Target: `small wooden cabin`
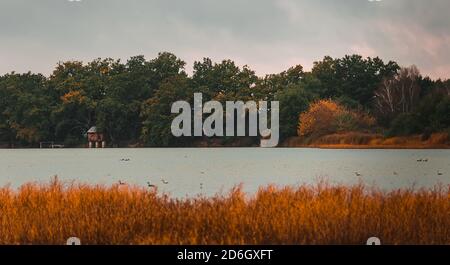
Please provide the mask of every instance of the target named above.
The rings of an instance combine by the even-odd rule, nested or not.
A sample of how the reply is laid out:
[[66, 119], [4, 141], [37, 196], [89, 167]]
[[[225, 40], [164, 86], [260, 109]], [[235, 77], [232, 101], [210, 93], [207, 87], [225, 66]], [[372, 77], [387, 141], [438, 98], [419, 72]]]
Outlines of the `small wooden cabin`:
[[106, 143], [104, 135], [102, 132], [99, 132], [96, 126], [92, 126], [87, 132], [87, 136], [89, 145], [89, 148], [93, 148], [95, 145], [95, 148], [104, 148], [106, 147]]

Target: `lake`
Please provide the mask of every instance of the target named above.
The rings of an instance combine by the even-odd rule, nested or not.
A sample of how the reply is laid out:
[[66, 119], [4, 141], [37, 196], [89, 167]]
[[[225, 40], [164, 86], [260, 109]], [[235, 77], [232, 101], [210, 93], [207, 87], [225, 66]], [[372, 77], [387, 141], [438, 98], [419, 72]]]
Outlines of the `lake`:
[[[259, 187], [271, 184], [287, 185], [313, 184], [325, 179], [331, 184], [355, 184], [360, 182], [386, 190], [401, 188], [411, 188], [432, 187], [438, 184], [450, 185], [450, 150], [350, 150], [294, 148], [148, 148], [139, 149], [0, 149], [0, 186], [11, 185], [14, 189], [27, 182], [47, 183], [56, 174], [60, 180], [94, 184], [113, 184], [122, 181], [128, 184], [146, 186], [148, 181], [158, 186], [159, 190], [178, 198], [202, 194], [208, 196], [227, 191], [235, 185], [242, 184], [245, 192], [254, 193]], [[429, 162], [416, 162], [420, 159], [427, 159]], [[169, 183], [164, 184], [162, 178]]]

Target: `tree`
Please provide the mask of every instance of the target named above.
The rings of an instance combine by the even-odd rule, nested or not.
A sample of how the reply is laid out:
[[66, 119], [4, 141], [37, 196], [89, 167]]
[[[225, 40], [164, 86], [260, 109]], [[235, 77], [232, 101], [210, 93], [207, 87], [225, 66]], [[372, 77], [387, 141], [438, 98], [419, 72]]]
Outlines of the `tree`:
[[218, 95], [226, 95], [220, 99], [232, 98], [238, 96], [250, 96], [252, 92], [251, 89], [254, 86], [258, 79], [253, 71], [245, 65], [241, 70], [232, 60], [224, 60], [220, 63], [212, 63], [211, 59], [205, 57], [202, 62], [194, 62], [194, 72], [192, 78], [192, 85], [196, 90], [197, 92], [201, 92], [204, 94], [205, 100], [209, 100]]
[[180, 75], [186, 75], [184, 68], [186, 64], [185, 62], [178, 58], [174, 54], [167, 52], [159, 53], [157, 57], [149, 62], [148, 64], [152, 72], [153, 72], [152, 77], [150, 80], [150, 87], [157, 89], [160, 85], [163, 82], [167, 79]]
[[422, 129], [421, 124], [419, 118], [416, 114], [412, 113], [400, 113], [391, 123], [390, 127], [387, 133], [387, 136], [406, 136], [419, 133]]
[[274, 99], [280, 102], [280, 138], [284, 139], [288, 137], [295, 136], [297, 132], [297, 123], [300, 113], [306, 111], [308, 107], [311, 100], [313, 99], [314, 95], [310, 93], [305, 89], [303, 85], [290, 85], [284, 89], [277, 92]]
[[96, 120], [96, 124], [99, 130], [103, 132], [108, 136], [108, 140], [113, 144], [119, 144], [121, 140], [129, 140], [131, 135], [133, 135], [133, 130], [134, 126], [129, 126], [131, 125], [129, 121], [130, 116], [137, 112], [128, 109], [128, 105], [115, 98], [109, 97], [103, 99], [98, 103], [96, 111], [97, 113]]
[[422, 99], [419, 105], [414, 113], [417, 118], [421, 128], [419, 131], [437, 132], [446, 130], [446, 129], [450, 128], [450, 96], [447, 92], [445, 88], [441, 87], [442, 88], [437, 88], [432, 91]]
[[307, 111], [301, 114], [299, 118], [298, 133], [299, 136], [308, 136], [312, 135], [316, 136], [320, 136], [335, 132], [338, 130], [333, 126], [337, 116], [344, 112], [344, 108], [331, 100], [319, 100], [318, 102], [312, 103]]
[[313, 63], [313, 67], [311, 73], [320, 81], [322, 85], [316, 92], [322, 98], [332, 98], [341, 96], [342, 92], [339, 89], [339, 85], [338, 78], [336, 72], [336, 60], [329, 56], [325, 56], [323, 60]]
[[171, 107], [173, 103], [180, 100], [184, 100], [193, 103], [193, 92], [189, 85], [187, 76], [183, 75], [178, 75], [165, 80], [154, 96], [143, 103], [141, 116], [143, 120], [143, 126], [141, 135], [141, 139], [146, 145], [153, 146], [170, 146], [184, 144], [189, 139], [174, 137], [171, 132], [171, 125], [172, 121], [178, 114], [171, 114]]
[[318, 137], [333, 133], [366, 130], [371, 129], [375, 124], [375, 120], [369, 115], [363, 112], [351, 110], [343, 106], [332, 100], [320, 100], [311, 104], [308, 110], [301, 114], [298, 119], [298, 135], [304, 137], [312, 136], [313, 137]]
[[[248, 66], [238, 67], [231, 59], [215, 63], [208, 58], [194, 64], [194, 72], [191, 78], [184, 71], [185, 62], [167, 51], [150, 60], [141, 55], [132, 57], [123, 63], [119, 60], [99, 58], [86, 63], [75, 61], [59, 62], [49, 77], [31, 73], [21, 74], [11, 73], [0, 77], [0, 141], [11, 144], [34, 145], [40, 141], [60, 141], [69, 146], [76, 146], [86, 142], [85, 133], [94, 124], [107, 135], [107, 141], [114, 145], [140, 142], [152, 146], [186, 145], [192, 143], [192, 138], [174, 138], [170, 131], [171, 119], [175, 116], [170, 113], [171, 104], [178, 100], [192, 101], [194, 92], [203, 92], [203, 100], [232, 101], [280, 101], [280, 132], [282, 138], [294, 136], [298, 130], [301, 135], [310, 136], [353, 130], [372, 130], [373, 118], [367, 113], [374, 113], [390, 135], [398, 134], [439, 132], [449, 130], [450, 80], [433, 80], [428, 77], [422, 77], [416, 67], [401, 68], [393, 61], [385, 63], [379, 58], [364, 58], [356, 54], [335, 59], [328, 56], [315, 63], [311, 72], [305, 72], [301, 65], [294, 66], [280, 73], [258, 77]], [[233, 137], [224, 142], [233, 143]], [[318, 115], [313, 113], [314, 108], [318, 109]]]
[[51, 137], [53, 129], [48, 118], [49, 117], [51, 102], [50, 93], [45, 85], [46, 79], [43, 75], [37, 74], [28, 73], [20, 74], [13, 73], [5, 75], [1, 80], [0, 87], [0, 94], [2, 98], [2, 103], [0, 107], [0, 129], [11, 144], [16, 140], [29, 144], [33, 144]]
[[407, 68], [402, 68], [399, 73], [392, 77], [384, 80], [380, 86], [375, 92], [375, 109], [382, 124], [387, 124], [397, 116], [402, 113], [409, 113], [413, 111], [418, 104], [421, 92], [421, 88], [419, 84], [420, 74], [416, 66], [412, 66]]
[[90, 127], [95, 125], [95, 111], [97, 102], [105, 92], [104, 85], [97, 84], [92, 80], [96, 74], [92, 73], [96, 67], [98, 72], [108, 72], [100, 66], [101, 62], [98, 60], [92, 63], [88, 66], [84, 66], [82, 62], [75, 61], [71, 61], [59, 63], [48, 81], [48, 86], [57, 93], [53, 109], [52, 108], [51, 119], [55, 127], [55, 140], [65, 142], [66, 145], [76, 145], [84, 140], [84, 135]]
[[386, 65], [379, 57], [373, 58], [369, 57], [365, 59], [359, 55], [348, 55], [337, 60], [327, 56], [321, 62], [315, 62], [311, 73], [316, 76], [321, 81], [323, 86], [320, 91], [321, 98], [338, 98], [343, 96], [356, 101], [362, 106], [368, 106], [372, 99], [375, 90], [383, 79], [393, 76], [399, 68], [398, 64], [390, 60]]

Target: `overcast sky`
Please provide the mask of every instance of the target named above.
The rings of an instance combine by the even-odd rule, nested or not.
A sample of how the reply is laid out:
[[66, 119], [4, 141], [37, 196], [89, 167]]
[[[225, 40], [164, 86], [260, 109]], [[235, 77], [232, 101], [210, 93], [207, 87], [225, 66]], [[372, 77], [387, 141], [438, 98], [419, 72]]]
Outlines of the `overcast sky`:
[[145, 55], [147, 59], [154, 58], [160, 50], [172, 52], [187, 62], [187, 71], [191, 72], [193, 62], [207, 56], [215, 60], [232, 59], [241, 66], [247, 64], [260, 75], [279, 72], [299, 63], [309, 70], [313, 62], [322, 59], [326, 54], [335, 57], [356, 53], [366, 56], [378, 56], [385, 60], [394, 60], [404, 66], [416, 64], [423, 74], [436, 78], [450, 78], [450, 0], [384, 0], [380, 1], [358, 0], [165, 0], [158, 1], [144, 0], [83, 0], [77, 3], [66, 0], [0, 0], [0, 75], [10, 71], [23, 72], [29, 71], [50, 74], [58, 61], [71, 60], [88, 61], [98, 57], [108, 57], [126, 59], [134, 55]]

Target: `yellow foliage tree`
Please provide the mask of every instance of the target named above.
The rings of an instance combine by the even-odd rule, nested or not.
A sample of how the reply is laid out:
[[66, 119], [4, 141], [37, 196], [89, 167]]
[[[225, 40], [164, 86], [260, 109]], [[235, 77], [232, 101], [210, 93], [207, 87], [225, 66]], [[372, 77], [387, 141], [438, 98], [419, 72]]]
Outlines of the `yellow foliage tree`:
[[375, 119], [366, 113], [358, 112], [350, 110], [330, 99], [323, 99], [311, 104], [308, 110], [299, 116], [298, 135], [301, 136], [321, 136], [338, 132], [353, 131], [371, 128], [375, 123]]
[[62, 96], [61, 99], [62, 100], [64, 104], [75, 103], [80, 103], [80, 104], [86, 101], [86, 96], [83, 95], [81, 91], [77, 90], [72, 90], [74, 91], [71, 91]]
[[341, 114], [345, 109], [332, 100], [320, 100], [316, 102], [311, 104], [308, 110], [300, 115], [299, 119], [298, 134], [301, 136], [306, 136], [314, 134], [323, 135], [335, 131], [331, 127], [335, 120], [337, 116]]

